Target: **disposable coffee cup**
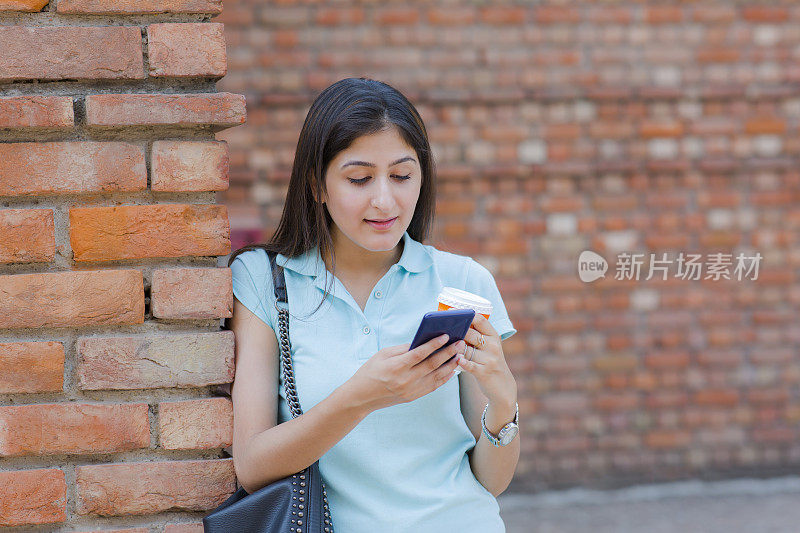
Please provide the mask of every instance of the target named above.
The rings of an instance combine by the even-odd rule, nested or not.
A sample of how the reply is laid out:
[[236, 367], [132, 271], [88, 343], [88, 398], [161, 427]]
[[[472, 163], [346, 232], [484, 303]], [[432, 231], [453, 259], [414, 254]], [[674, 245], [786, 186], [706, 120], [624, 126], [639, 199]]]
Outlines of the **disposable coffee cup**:
[[[451, 287], [444, 287], [438, 296], [438, 310], [443, 311], [451, 309], [471, 309], [488, 319], [492, 312], [493, 307], [490, 301], [478, 295], [459, 289]], [[454, 374], [460, 374], [462, 370], [459, 365], [454, 371]]]

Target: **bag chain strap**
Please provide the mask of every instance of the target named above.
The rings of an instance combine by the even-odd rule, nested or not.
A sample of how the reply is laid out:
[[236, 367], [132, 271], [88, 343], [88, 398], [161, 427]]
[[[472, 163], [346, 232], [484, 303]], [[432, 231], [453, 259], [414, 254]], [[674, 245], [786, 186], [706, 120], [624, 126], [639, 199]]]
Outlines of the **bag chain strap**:
[[[293, 368], [291, 354], [291, 346], [288, 332], [289, 322], [289, 314], [287, 309], [279, 307], [278, 312], [281, 357], [283, 364], [283, 376], [287, 401], [293, 418], [299, 417], [302, 413], [295, 385]], [[325, 485], [320, 475], [320, 482], [322, 485], [322, 491], [324, 515], [324, 522], [325, 526], [324, 531], [333, 533], [333, 529]]]

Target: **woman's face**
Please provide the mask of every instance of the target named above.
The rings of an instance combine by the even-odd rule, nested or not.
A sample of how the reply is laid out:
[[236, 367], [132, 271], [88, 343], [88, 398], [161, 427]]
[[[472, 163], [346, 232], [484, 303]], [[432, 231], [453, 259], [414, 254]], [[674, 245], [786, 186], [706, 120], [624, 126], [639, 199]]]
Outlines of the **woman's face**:
[[[334, 243], [350, 246], [344, 237], [361, 248], [372, 251], [390, 251], [397, 245], [412, 220], [421, 188], [421, 169], [415, 150], [404, 141], [395, 127], [387, 130], [357, 138], [349, 147], [336, 155], [327, 168], [325, 177], [327, 194], [324, 200], [334, 224], [331, 228]], [[366, 221], [381, 221], [393, 218], [394, 222], [386, 228], [373, 225]]]

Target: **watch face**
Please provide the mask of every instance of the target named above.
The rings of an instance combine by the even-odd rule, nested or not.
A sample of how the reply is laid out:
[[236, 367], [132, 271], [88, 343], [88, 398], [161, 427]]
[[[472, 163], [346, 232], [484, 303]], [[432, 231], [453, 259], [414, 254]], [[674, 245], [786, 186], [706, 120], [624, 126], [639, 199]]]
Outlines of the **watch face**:
[[515, 437], [518, 431], [518, 425], [512, 424], [502, 429], [499, 436], [500, 440], [502, 446], [508, 445]]

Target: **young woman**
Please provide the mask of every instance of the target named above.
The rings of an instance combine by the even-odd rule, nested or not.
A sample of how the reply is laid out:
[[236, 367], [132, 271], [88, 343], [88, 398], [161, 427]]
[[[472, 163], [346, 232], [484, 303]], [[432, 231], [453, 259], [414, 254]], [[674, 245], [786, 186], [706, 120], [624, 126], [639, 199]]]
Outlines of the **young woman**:
[[[238, 481], [249, 493], [319, 461], [336, 533], [463, 532], [497, 533], [505, 530], [495, 497], [507, 488], [519, 458], [519, 436], [503, 445], [489, 441], [505, 427], [512, 430], [517, 416], [517, 386], [504, 358], [501, 341], [515, 332], [491, 273], [473, 259], [421, 244], [428, 235], [434, 215], [435, 170], [426, 130], [416, 108], [397, 90], [376, 80], [350, 78], [339, 81], [324, 90], [312, 104], [300, 133], [286, 201], [278, 228], [268, 245], [246, 247], [231, 256], [235, 304], [230, 326], [236, 338], [236, 370], [232, 393], [234, 412], [233, 458]], [[424, 313], [437, 309], [437, 297], [443, 286], [460, 288], [490, 299], [494, 308], [489, 320], [477, 315], [465, 339], [439, 351], [446, 341], [437, 338], [409, 352], [410, 342]], [[278, 328], [270, 267], [265, 248], [278, 252], [277, 263], [285, 268], [290, 317], [289, 329], [296, 386], [304, 415], [292, 420], [284, 394], [276, 332]], [[465, 371], [454, 376], [457, 364]]]

